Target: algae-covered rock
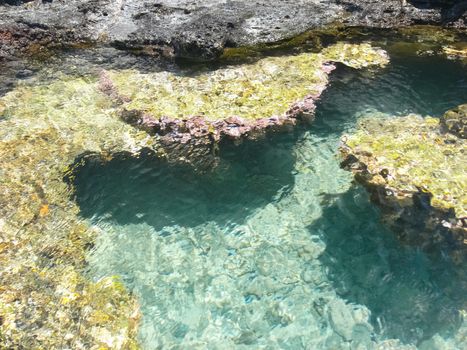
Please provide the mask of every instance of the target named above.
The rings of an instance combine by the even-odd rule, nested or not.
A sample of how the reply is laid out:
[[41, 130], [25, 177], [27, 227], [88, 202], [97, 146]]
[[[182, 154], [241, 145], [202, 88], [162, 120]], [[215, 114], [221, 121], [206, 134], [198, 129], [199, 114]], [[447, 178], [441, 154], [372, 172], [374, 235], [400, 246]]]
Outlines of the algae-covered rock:
[[263, 136], [266, 131], [288, 130], [298, 122], [313, 120], [316, 101], [327, 86], [329, 73], [335, 68], [332, 62], [340, 62], [354, 68], [361, 68], [370, 66], [383, 67], [390, 61], [386, 52], [367, 43], [355, 44], [341, 42], [326, 48], [319, 53], [302, 53], [297, 55], [266, 57], [255, 62], [230, 66], [212, 71], [204, 71], [193, 74], [187, 74], [168, 72], [144, 73], [135, 70], [103, 71], [100, 78], [100, 90], [120, 106], [122, 120], [153, 135], [158, 135], [166, 153], [170, 153], [170, 158], [190, 163], [196, 162], [196, 169], [209, 168], [216, 162], [216, 152], [218, 143], [225, 138], [239, 143], [244, 138], [256, 139]]
[[224, 137], [238, 139], [244, 136], [253, 137], [267, 129], [293, 125], [300, 120], [312, 120], [315, 108], [315, 102], [327, 85], [329, 74], [334, 68], [330, 62], [339, 62], [354, 68], [361, 68], [369, 66], [385, 66], [389, 61], [387, 53], [366, 43], [360, 44], [339, 43], [326, 48], [319, 53], [304, 53], [296, 55], [263, 58], [254, 63], [243, 64], [191, 75], [178, 74], [169, 72], [143, 73], [134, 70], [114, 71], [104, 72], [101, 77], [101, 90], [120, 103], [123, 110], [122, 115], [124, 120], [153, 134], [166, 135], [175, 140], [186, 142], [193, 138], [209, 137], [215, 142]]
[[434, 44], [444, 44], [448, 43], [452, 44], [459, 41], [459, 33], [444, 27], [432, 25], [416, 25], [414, 26], [410, 26], [402, 27], [397, 29], [397, 33], [407, 42], [417, 43]]
[[156, 149], [154, 139], [124, 123], [117, 117], [111, 100], [99, 92], [95, 79], [64, 77], [56, 82], [33, 86], [22, 85], [0, 99], [1, 112], [0, 121], [0, 236], [0, 332], [2, 345], [9, 349], [20, 348], [126, 349], [136, 347], [135, 336], [138, 314], [138, 305], [118, 280], [111, 278], [93, 282], [83, 276], [85, 250], [93, 244], [94, 232], [87, 224], [78, 218], [79, 209], [70, 197], [70, 190], [63, 180], [75, 158], [85, 152], [108, 154], [125, 151], [135, 153], [144, 147]]
[[229, 67], [193, 75], [181, 75], [169, 72], [153, 73], [141, 73], [133, 70], [117, 71], [109, 71], [108, 75], [120, 95], [125, 96], [128, 101], [125, 105], [126, 110], [138, 110], [157, 118], [165, 117], [182, 119], [194, 116], [202, 116], [209, 120], [218, 120], [236, 116], [246, 119], [257, 119], [274, 116], [282, 116], [289, 110], [292, 104], [303, 99], [308, 95], [319, 96], [326, 84], [329, 71], [324, 65], [329, 62], [341, 62], [352, 67], [357, 68], [373, 65], [384, 65], [388, 63], [387, 54], [382, 50], [374, 48], [367, 44], [356, 45], [341, 43], [325, 49], [320, 53], [304, 53], [299, 55], [264, 58], [255, 63]]
[[457, 259], [464, 260], [466, 247], [467, 185], [466, 165], [467, 161], [467, 140], [442, 132], [439, 119], [412, 115], [398, 118], [365, 118], [354, 135], [345, 137], [342, 152], [346, 158], [341, 165], [352, 170], [356, 175], [356, 179], [369, 189], [372, 195], [372, 199], [385, 209], [388, 222], [395, 228], [400, 238], [406, 241], [432, 248], [441, 243], [457, 250], [454, 254]]
[[459, 137], [466, 139], [467, 137], [467, 104], [458, 106], [458, 107], [448, 111], [441, 117], [440, 122], [442, 127], [447, 131]]

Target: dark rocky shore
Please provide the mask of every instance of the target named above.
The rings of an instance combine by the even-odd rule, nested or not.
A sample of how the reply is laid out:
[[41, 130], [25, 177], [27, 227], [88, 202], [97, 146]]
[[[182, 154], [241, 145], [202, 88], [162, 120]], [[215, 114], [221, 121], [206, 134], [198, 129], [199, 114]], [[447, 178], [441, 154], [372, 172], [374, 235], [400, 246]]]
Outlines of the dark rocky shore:
[[57, 48], [70, 46], [102, 44], [124, 49], [140, 50], [157, 55], [181, 57], [204, 60], [217, 59], [222, 53], [224, 48], [254, 45], [275, 42], [291, 38], [305, 31], [339, 25], [379, 28], [391, 28], [419, 24], [432, 24], [465, 29], [467, 21], [467, 0], [302, 0], [296, 1], [284, 0], [266, 1], [262, 0], [244, 1], [208, 0], [204, 1], [172, 0], [145, 1], [125, 0], [114, 1], [106, 0], [0, 0], [0, 59], [11, 59], [20, 54], [39, 54], [46, 48]]

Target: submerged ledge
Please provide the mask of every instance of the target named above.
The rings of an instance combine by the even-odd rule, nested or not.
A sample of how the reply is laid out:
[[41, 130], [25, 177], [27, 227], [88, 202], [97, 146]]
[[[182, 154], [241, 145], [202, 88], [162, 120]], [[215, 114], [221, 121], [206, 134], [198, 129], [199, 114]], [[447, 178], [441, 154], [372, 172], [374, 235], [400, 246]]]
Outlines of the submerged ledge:
[[202, 158], [214, 154], [218, 143], [226, 139], [238, 142], [244, 138], [256, 139], [264, 135], [265, 131], [276, 131], [290, 128], [300, 122], [310, 122], [314, 119], [315, 104], [328, 84], [328, 76], [335, 68], [334, 63], [340, 63], [358, 69], [374, 66], [383, 67], [390, 61], [386, 52], [367, 43], [355, 44], [340, 42], [326, 48], [318, 53], [304, 53], [297, 55], [263, 58], [254, 63], [231, 66], [210, 72], [202, 72], [193, 76], [179, 75], [167, 72], [155, 73], [142, 73], [132, 70], [101, 72], [99, 88], [102, 92], [114, 100], [120, 108], [120, 117], [126, 122], [153, 135], [160, 136], [161, 143], [170, 148], [173, 144], [184, 145], [185, 150], [177, 152], [183, 157], [183, 152], [191, 154], [198, 153], [204, 147], [205, 151], [200, 153]]
[[341, 166], [355, 173], [355, 179], [366, 187], [370, 193], [372, 200], [382, 208], [385, 220], [402, 241], [421, 246], [425, 250], [437, 253], [444, 248], [449, 252], [456, 263], [461, 264], [466, 261], [467, 253], [467, 184], [466, 177], [467, 151], [466, 130], [467, 116], [466, 111], [467, 105], [463, 105], [446, 113], [441, 119], [411, 115], [405, 117], [391, 118], [370, 117], [363, 120], [355, 134], [344, 137], [341, 149], [344, 159]]

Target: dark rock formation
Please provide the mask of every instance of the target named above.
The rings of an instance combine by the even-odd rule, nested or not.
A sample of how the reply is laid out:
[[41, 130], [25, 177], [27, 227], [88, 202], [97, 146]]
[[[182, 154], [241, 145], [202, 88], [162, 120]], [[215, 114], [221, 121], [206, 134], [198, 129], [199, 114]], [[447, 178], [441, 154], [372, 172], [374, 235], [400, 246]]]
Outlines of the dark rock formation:
[[451, 26], [461, 28], [465, 28], [466, 22], [467, 1], [463, 0], [398, 0], [394, 1], [364, 0], [338, 0], [337, 2], [346, 6], [347, 12], [347, 18], [343, 22], [351, 25], [387, 28], [405, 26], [415, 24], [437, 24]]
[[466, 28], [466, 1], [378, 0], [278, 0], [274, 1], [258, 0], [219, 1], [215, 0], [194, 1], [182, 0], [148, 0], [144, 1], [126, 0], [69, 0], [65, 1], [51, 0], [2, 0], [0, 4], [0, 58], [10, 58], [16, 54], [27, 52], [35, 54], [45, 47], [86, 43], [101, 43], [127, 49], [148, 49], [160, 54], [208, 60], [218, 57], [226, 47], [251, 45], [274, 42], [290, 38], [307, 30], [323, 28], [333, 24], [387, 28], [416, 24], [442, 24], [454, 27]]

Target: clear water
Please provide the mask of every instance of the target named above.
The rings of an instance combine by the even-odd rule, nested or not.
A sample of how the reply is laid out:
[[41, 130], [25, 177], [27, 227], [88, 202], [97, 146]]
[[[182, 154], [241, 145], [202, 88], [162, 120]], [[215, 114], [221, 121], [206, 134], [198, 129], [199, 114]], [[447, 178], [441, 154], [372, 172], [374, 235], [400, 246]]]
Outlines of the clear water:
[[344, 349], [403, 348], [403, 344], [429, 349], [454, 349], [463, 347], [461, 335], [467, 327], [458, 310], [466, 305], [466, 276], [462, 267], [455, 267], [445, 255], [431, 258], [415, 247], [402, 246], [380, 222], [378, 210], [370, 203], [364, 190], [352, 184], [352, 176], [339, 168], [337, 152], [340, 136], [354, 128], [359, 116], [375, 112], [402, 115], [410, 112], [437, 115], [467, 99], [467, 70], [461, 64], [436, 57], [399, 56], [392, 54], [392, 63], [387, 69], [374, 73], [339, 67], [319, 105], [315, 124], [289, 134], [274, 135], [263, 141], [222, 147], [220, 165], [210, 173], [201, 175], [184, 166], [170, 166], [159, 160], [145, 156], [135, 159], [122, 156], [104, 164], [90, 160], [78, 173], [76, 179], [76, 197], [84, 217], [90, 220], [101, 232], [88, 257], [90, 275], [96, 279], [109, 275], [120, 275], [127, 286], [140, 299], [142, 316], [139, 337], [144, 349]]

